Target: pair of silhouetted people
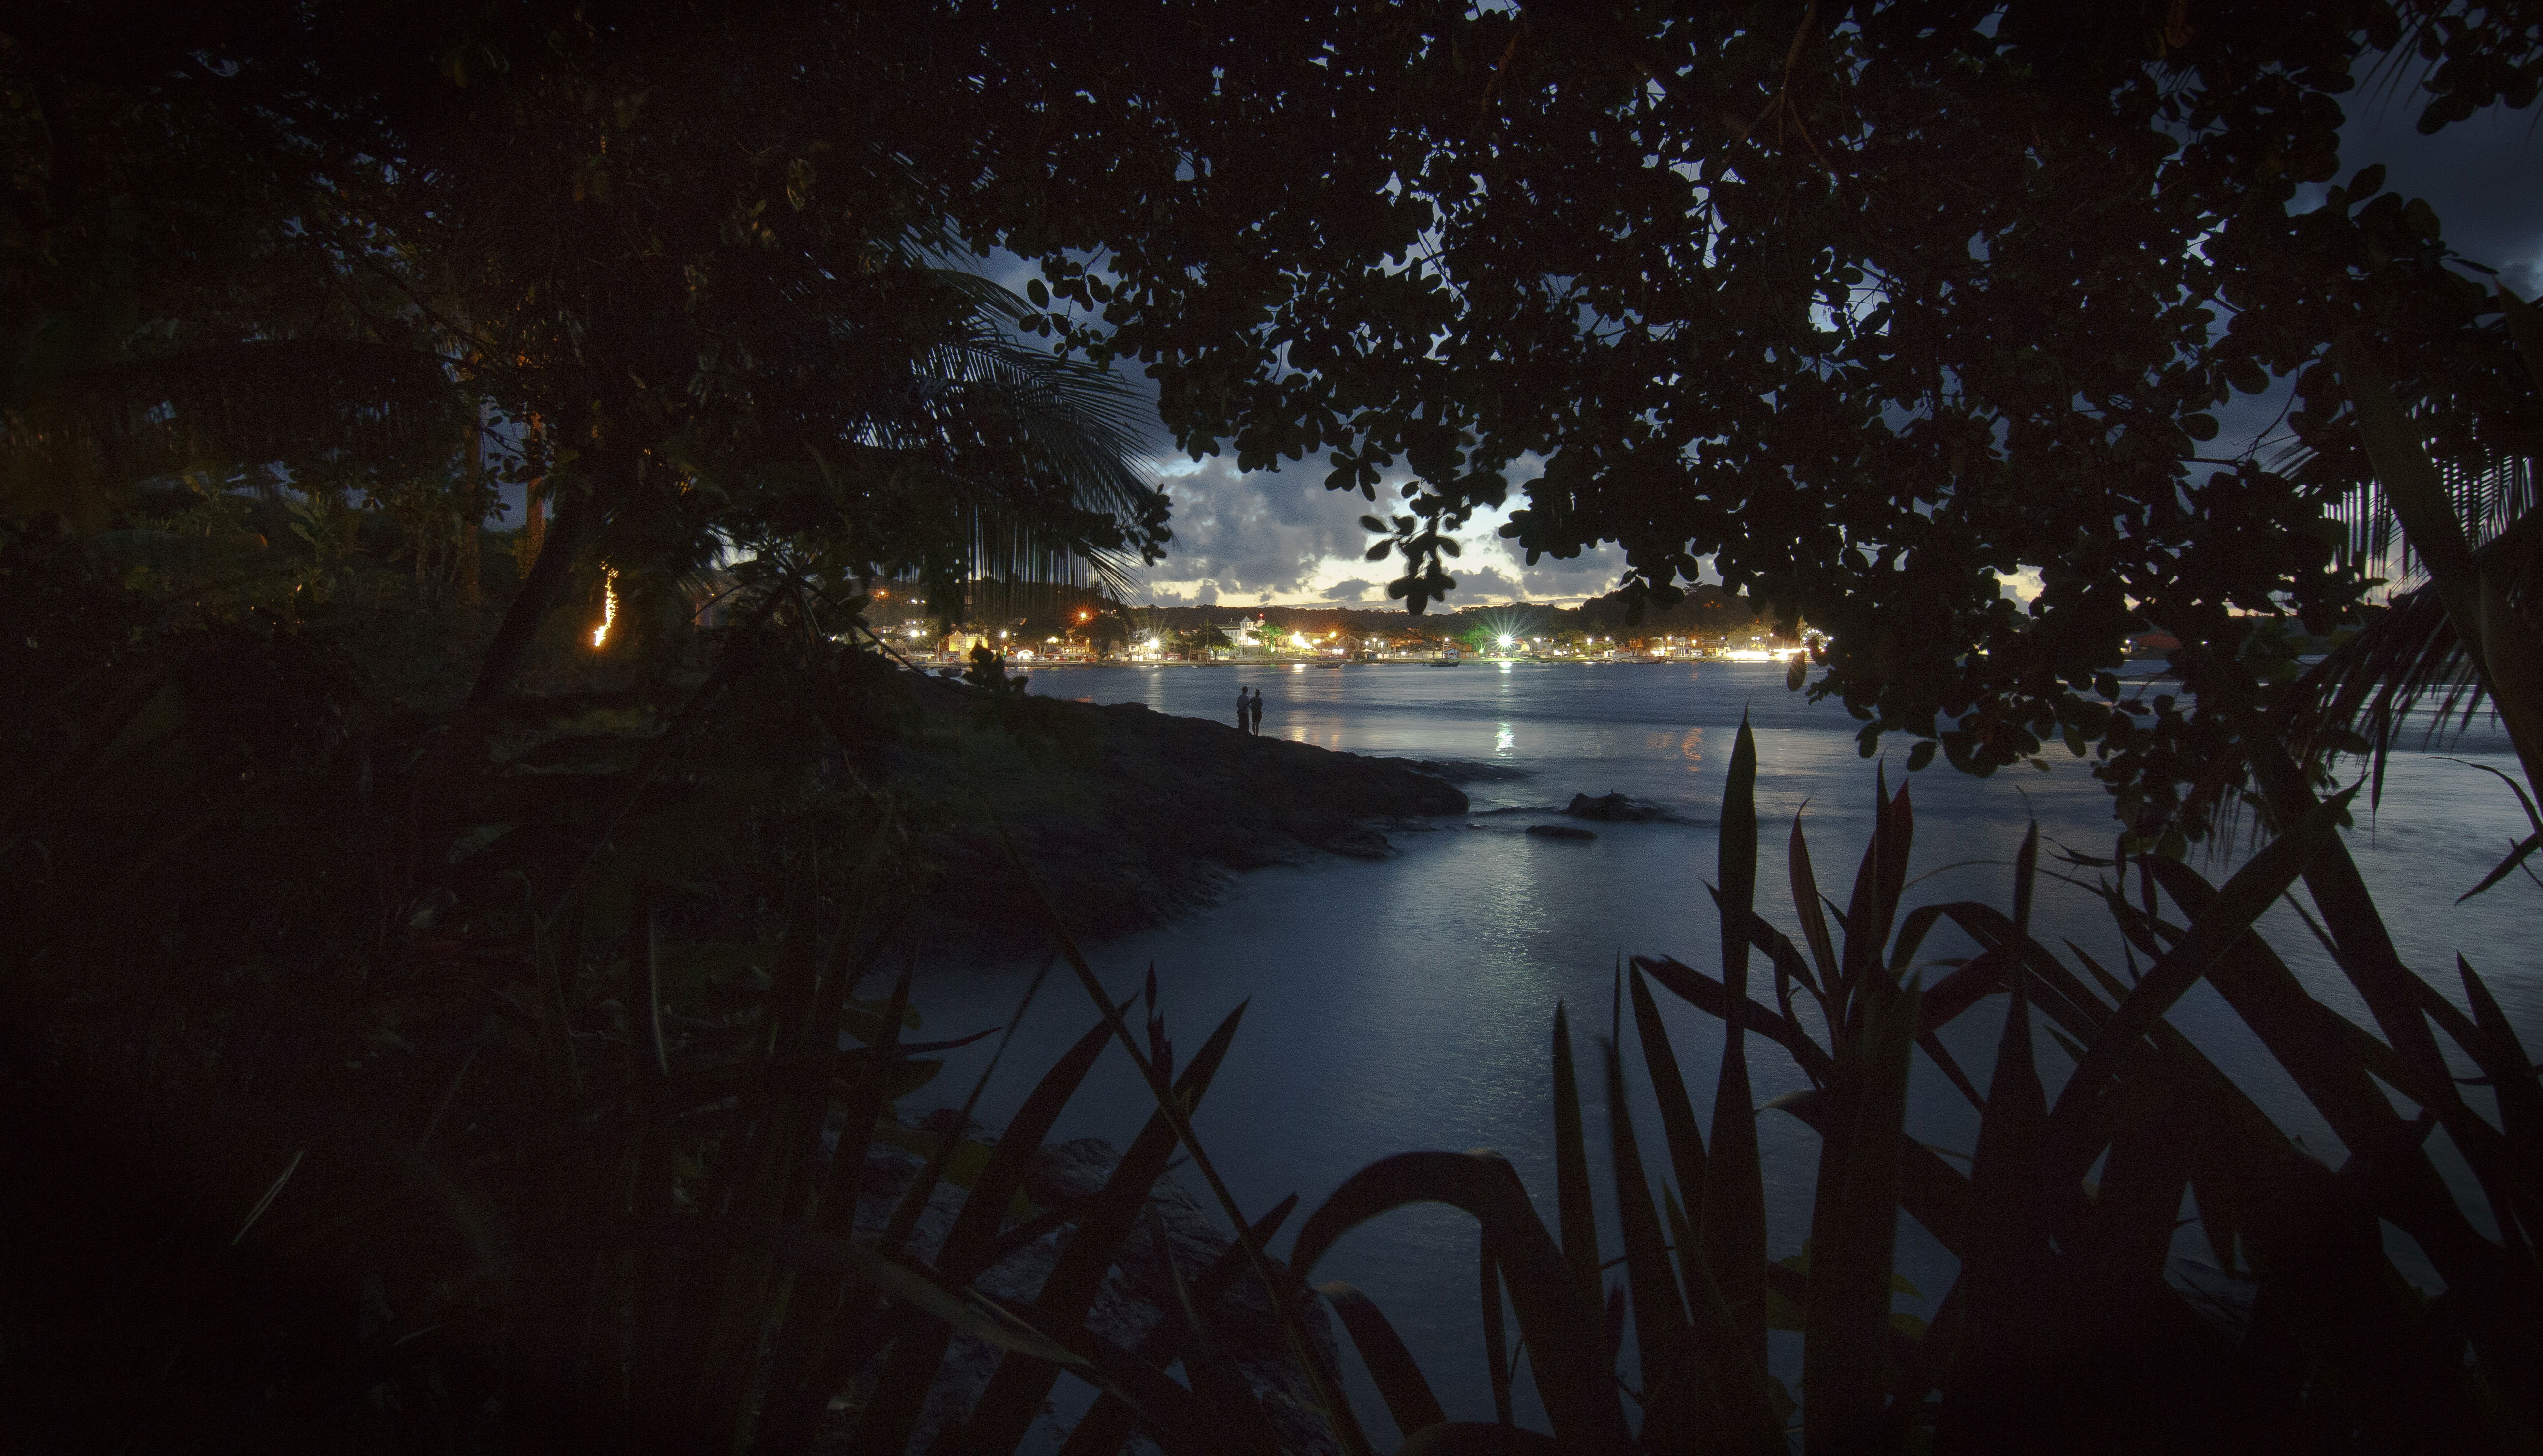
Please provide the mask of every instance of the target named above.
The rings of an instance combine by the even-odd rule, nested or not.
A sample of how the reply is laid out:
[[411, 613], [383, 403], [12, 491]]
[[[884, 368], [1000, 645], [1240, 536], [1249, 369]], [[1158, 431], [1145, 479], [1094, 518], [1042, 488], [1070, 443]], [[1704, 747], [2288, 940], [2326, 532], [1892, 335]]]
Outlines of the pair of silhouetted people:
[[1240, 688], [1236, 703], [1236, 725], [1241, 730], [1250, 734], [1259, 734], [1263, 712], [1263, 700], [1259, 689]]

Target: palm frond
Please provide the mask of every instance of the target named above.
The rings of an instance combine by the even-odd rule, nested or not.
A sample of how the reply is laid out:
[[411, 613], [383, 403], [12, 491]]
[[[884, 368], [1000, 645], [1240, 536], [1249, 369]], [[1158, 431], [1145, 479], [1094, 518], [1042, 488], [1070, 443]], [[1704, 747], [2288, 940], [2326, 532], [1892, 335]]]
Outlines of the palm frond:
[[[2464, 651], [2432, 582], [2397, 594], [2365, 628], [2315, 664], [2292, 686], [2287, 742], [2302, 764], [2319, 765], [2340, 752], [2364, 751], [2372, 766], [2371, 800], [2380, 800], [2390, 749], [2406, 738], [2417, 713], [2423, 743], [2431, 742], [2452, 724], [2457, 732], [2471, 726], [2488, 692]], [[2543, 603], [2543, 512], [2528, 510], [2472, 552], [2484, 574], [2504, 582], [2510, 605], [2531, 617]]]

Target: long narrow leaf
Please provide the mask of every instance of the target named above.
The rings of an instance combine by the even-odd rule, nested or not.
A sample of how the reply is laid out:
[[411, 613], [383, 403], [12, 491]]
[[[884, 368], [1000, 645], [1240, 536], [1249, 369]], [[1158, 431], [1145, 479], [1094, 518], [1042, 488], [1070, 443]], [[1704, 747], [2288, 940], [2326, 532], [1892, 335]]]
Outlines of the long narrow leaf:
[[[1080, 1213], [1075, 1234], [1063, 1248], [1033, 1305], [1036, 1321], [1049, 1327], [1082, 1322], [1168, 1163], [1179, 1138], [1160, 1108], [1124, 1153], [1104, 1188]], [[1010, 1358], [1000, 1364], [963, 1426], [962, 1443], [982, 1449], [1005, 1450], [1019, 1442], [1047, 1395], [1058, 1368], [1045, 1361]], [[1245, 1009], [1241, 1006], [1221, 1022], [1189, 1064], [1172, 1093], [1181, 1110], [1196, 1107], [1223, 1059]]]
[[1622, 1450], [1626, 1440], [1622, 1411], [1604, 1357], [1597, 1316], [1580, 1297], [1578, 1282], [1505, 1161], [1491, 1152], [1410, 1152], [1381, 1160], [1354, 1173], [1306, 1220], [1293, 1247], [1293, 1267], [1306, 1275], [1344, 1232], [1409, 1203], [1437, 1202], [1457, 1207], [1477, 1219], [1506, 1282], [1535, 1370], [1538, 1389], [1558, 1437], [1595, 1450]]
[[1564, 1254], [1584, 1300], [1594, 1305], [1600, 1299], [1600, 1261], [1585, 1146], [1582, 1114], [1565, 1007], [1559, 1001], [1554, 1020], [1552, 1051], [1555, 1166], [1559, 1231]]
[[1877, 960], [1867, 963], [1859, 991], [1863, 1012], [1860, 1031], [1841, 1059], [1837, 1085], [1852, 1094], [1836, 1108], [1852, 1115], [1842, 1137], [1824, 1141], [1820, 1178], [1837, 1180], [1834, 1189], [1823, 1187], [1814, 1211], [1805, 1335], [1805, 1450], [1808, 1456], [1872, 1450], [1884, 1426], [1882, 1356], [1888, 1335], [1908, 1070], [1918, 1015], [1919, 987], [1896, 985]]
[[[2027, 977], [2020, 957], [2003, 960], [2008, 1002], [1970, 1176], [1969, 1214], [1962, 1247], [1963, 1343], [1939, 1418], [1938, 1447], [1954, 1453], [2037, 1449], [2051, 1436], [2041, 1423], [2055, 1406], [2041, 1359], [2040, 1329], [2051, 1259], [2042, 1214], [2042, 1147], [2047, 1109], [2034, 1054]], [[2023, 843], [2018, 880], [2028, 880], [2036, 863], [2038, 832], [2035, 824]], [[2029, 897], [2018, 889], [2016, 926], [2023, 924]]]
[[[984, 1271], [1005, 1212], [1056, 1118], [1107, 1043], [1109, 1030], [1100, 1024], [1089, 1031], [1042, 1077], [1021, 1107], [990, 1155], [938, 1251], [937, 1265], [947, 1277], [967, 1283]], [[858, 1425], [857, 1445], [867, 1449], [895, 1450], [905, 1447], [950, 1343], [951, 1328], [913, 1333], [897, 1341]], [[824, 1403], [832, 1392], [814, 1391]]]
[[1404, 1342], [1372, 1299], [1348, 1281], [1334, 1280], [1316, 1286], [1331, 1304], [1357, 1350], [1400, 1431], [1408, 1435], [1446, 1420], [1445, 1413]]
[[1629, 991], [1648, 1077], [1658, 1106], [1672, 1170], [1682, 1196], [1699, 1204], [1706, 1178], [1706, 1150], [1701, 1130], [1669, 1038], [1639, 963], [1629, 971]]
[[1652, 1197], [1627, 1106], [1621, 1055], [1612, 1042], [1604, 1047], [1605, 1087], [1609, 1115], [1611, 1160], [1644, 1390], [1642, 1438], [1646, 1444], [1673, 1450], [1692, 1440], [1698, 1418], [1691, 1399], [1697, 1391], [1685, 1305]]
[[2080, 1177], [2095, 1150], [2085, 1131], [2105, 1084], [2134, 1052], [2159, 1018], [2207, 971], [2301, 874], [2312, 859], [2337, 839], [2338, 825], [2356, 790], [2352, 788], [2314, 809], [2247, 863], [2221, 887], [2216, 904], [2144, 977], [2092, 1043], [2064, 1086], [2049, 1118], [2050, 1172], [2055, 1178]]
[[1757, 834], [1754, 801], [1757, 748], [1744, 715], [1726, 781], [1719, 851], [1725, 1038], [1716, 1089], [1710, 1159], [1701, 1192], [1692, 1189], [1705, 1259], [1755, 1361], [1763, 1367], [1766, 1324], [1761, 1269], [1766, 1248], [1763, 1176], [1747, 1062], [1744, 1018], [1727, 1013], [1747, 1004], [1748, 923], [1753, 911]]

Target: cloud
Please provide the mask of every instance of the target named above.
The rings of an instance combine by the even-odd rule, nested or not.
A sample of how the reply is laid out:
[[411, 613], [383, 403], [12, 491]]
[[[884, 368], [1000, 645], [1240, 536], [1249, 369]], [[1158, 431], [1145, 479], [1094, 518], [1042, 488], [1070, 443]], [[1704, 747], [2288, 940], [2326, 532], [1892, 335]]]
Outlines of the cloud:
[[[1359, 517], [1382, 510], [1401, 481], [1388, 480], [1375, 506], [1356, 494], [1327, 491], [1317, 473], [1301, 466], [1277, 472], [1239, 473], [1223, 458], [1171, 464], [1162, 470], [1174, 506], [1174, 535], [1166, 559], [1150, 570], [1144, 588], [1160, 604], [1208, 604], [1222, 600], [1269, 602], [1312, 600], [1382, 605], [1388, 601], [1384, 584], [1404, 571], [1401, 556], [1370, 563], [1364, 553], [1380, 539], [1360, 526]], [[1507, 509], [1483, 510], [1455, 535], [1463, 553], [1446, 564], [1458, 586], [1446, 602], [1450, 608], [1517, 599], [1550, 600], [1596, 595], [1615, 588], [1622, 569], [1622, 553], [1603, 547], [1565, 561], [1548, 558], [1529, 568], [1498, 533], [1507, 519]]]
[[[2437, 212], [2449, 247], [2473, 262], [2499, 268], [2504, 281], [2526, 297], [2543, 290], [2543, 143], [2533, 134], [2531, 115], [2497, 107], [2427, 136], [2418, 132], [2416, 122], [2428, 97], [2413, 83], [2388, 92], [2381, 86], [2365, 88], [2349, 106], [2350, 116], [2342, 129], [2341, 182], [2345, 185], [2356, 170], [2372, 163], [2387, 166], [2386, 189], [2407, 197], [2425, 197]], [[2420, 72], [2416, 65], [2405, 72], [2415, 84]], [[2307, 191], [2318, 200], [2320, 188]]]

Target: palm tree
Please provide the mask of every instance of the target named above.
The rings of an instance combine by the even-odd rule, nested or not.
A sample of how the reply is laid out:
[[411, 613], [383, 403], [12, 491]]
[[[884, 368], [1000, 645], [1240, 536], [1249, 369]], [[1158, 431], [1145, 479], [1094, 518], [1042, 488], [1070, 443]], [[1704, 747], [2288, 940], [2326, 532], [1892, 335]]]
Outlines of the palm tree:
[[[2484, 450], [2466, 464], [2441, 465], [2361, 344], [2348, 339], [2333, 353], [2355, 408], [2373, 473], [2345, 501], [2350, 552], [2365, 561], [2392, 561], [2417, 583], [2393, 595], [2383, 611], [2294, 683], [2287, 705], [2287, 746], [2307, 768], [2318, 768], [2339, 751], [2361, 751], [2371, 760], [2374, 798], [2380, 798], [2388, 755], [2413, 711], [2435, 704], [2423, 734], [2433, 735], [2450, 720], [2465, 725], [2486, 702], [2498, 713], [2520, 758], [2525, 786], [2508, 779], [2535, 829], [2478, 887], [2495, 883], [2543, 844], [2543, 649], [2534, 628], [2543, 618], [2543, 509], [2538, 509], [2532, 457], [2503, 447]], [[2499, 296], [2514, 345], [2543, 392], [2543, 315], [2502, 286]]]

